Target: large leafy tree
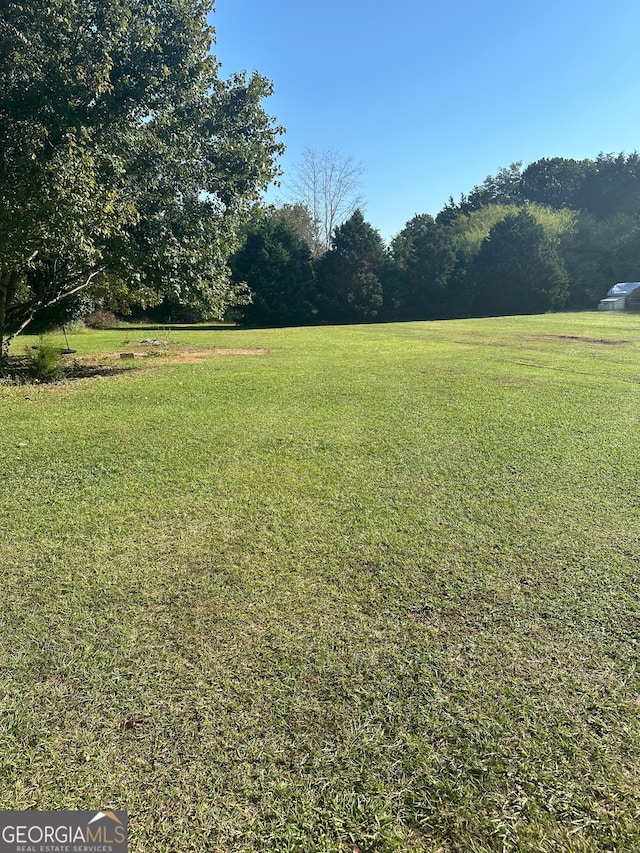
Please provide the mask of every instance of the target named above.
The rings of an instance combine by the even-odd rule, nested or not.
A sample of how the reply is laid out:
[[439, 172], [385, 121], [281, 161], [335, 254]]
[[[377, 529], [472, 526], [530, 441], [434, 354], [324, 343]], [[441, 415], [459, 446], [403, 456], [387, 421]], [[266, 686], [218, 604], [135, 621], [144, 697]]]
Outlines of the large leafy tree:
[[211, 50], [214, 35], [206, 20], [213, 3], [204, 0], [37, 0], [31, 3], [5, 2], [0, 10], [0, 345], [25, 327], [36, 313], [97, 283], [117, 301], [156, 301], [166, 294], [184, 301], [221, 309], [232, 298], [226, 260], [236, 245], [236, 234], [249, 209], [275, 175], [274, 161], [281, 148], [276, 127], [261, 105], [272, 89], [262, 76], [235, 75], [223, 82]]
[[521, 162], [516, 162], [507, 167], [500, 168], [495, 176], [491, 175], [487, 176], [481, 185], [475, 187], [464, 200], [462, 205], [465, 212], [479, 209], [488, 204], [518, 204], [521, 200]]
[[530, 164], [522, 171], [520, 162], [513, 164], [507, 169], [500, 169], [496, 176], [488, 176], [480, 186], [476, 186], [468, 195], [463, 195], [458, 204], [451, 199], [438, 216], [438, 222], [451, 222], [460, 214], [479, 210], [486, 205], [535, 203], [557, 209], [564, 208], [586, 211], [602, 218], [622, 213], [633, 215], [640, 213], [640, 154], [634, 152], [628, 155], [621, 153], [616, 155], [600, 153], [595, 159], [576, 160], [559, 157], [543, 158]]
[[637, 217], [621, 214], [602, 219], [588, 213], [582, 212], [576, 216], [573, 227], [561, 235], [560, 250], [570, 280], [569, 308], [594, 308], [613, 283], [620, 281], [632, 281], [637, 278], [640, 267], [640, 224]]
[[543, 158], [528, 165], [522, 175], [522, 197], [528, 201], [555, 208], [579, 209], [584, 203], [584, 186], [590, 175], [595, 173], [595, 163], [591, 160], [577, 160], [558, 157]]
[[475, 283], [476, 313], [483, 315], [504, 315], [538, 313], [560, 308], [564, 305], [568, 292], [568, 280], [566, 271], [553, 242], [533, 216], [524, 209], [515, 214], [510, 214], [493, 226], [488, 236], [483, 242], [473, 262], [472, 274]]
[[640, 155], [635, 152], [629, 155], [621, 153], [617, 155], [603, 154], [598, 155], [592, 168], [586, 174], [578, 206], [600, 218], [604, 218], [619, 214], [640, 215]]

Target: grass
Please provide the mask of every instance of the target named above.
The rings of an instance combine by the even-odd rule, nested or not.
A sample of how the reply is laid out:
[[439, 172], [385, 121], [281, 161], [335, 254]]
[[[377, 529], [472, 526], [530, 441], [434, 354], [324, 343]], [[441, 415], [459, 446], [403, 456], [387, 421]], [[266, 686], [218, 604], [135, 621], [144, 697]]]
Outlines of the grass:
[[[181, 851], [433, 851], [637, 851], [640, 847], [640, 768], [638, 407], [640, 395], [640, 316], [593, 313], [378, 326], [247, 331], [171, 330], [171, 347], [267, 347], [268, 356], [216, 358], [192, 365], [135, 360], [127, 372], [50, 386], [0, 387], [0, 473], [2, 609], [0, 616], [0, 809], [125, 808], [130, 814], [131, 851]], [[80, 356], [117, 352], [154, 331], [94, 332], [69, 336]]]

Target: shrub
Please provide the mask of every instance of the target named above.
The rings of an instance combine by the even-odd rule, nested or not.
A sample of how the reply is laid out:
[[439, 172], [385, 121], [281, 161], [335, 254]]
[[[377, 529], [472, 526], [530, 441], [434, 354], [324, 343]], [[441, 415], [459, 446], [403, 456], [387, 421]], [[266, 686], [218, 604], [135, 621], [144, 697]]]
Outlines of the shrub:
[[68, 323], [66, 323], [64, 327], [67, 333], [80, 334], [87, 331], [87, 327], [83, 320], [79, 319], [75, 319]]
[[27, 352], [29, 360], [29, 375], [34, 379], [41, 381], [51, 381], [60, 378], [63, 374], [62, 364], [59, 349], [50, 345], [41, 343], [35, 350], [31, 350]]
[[97, 329], [111, 329], [117, 327], [118, 321], [115, 315], [110, 311], [102, 309], [97, 309], [92, 312], [83, 318], [84, 323], [87, 327]]

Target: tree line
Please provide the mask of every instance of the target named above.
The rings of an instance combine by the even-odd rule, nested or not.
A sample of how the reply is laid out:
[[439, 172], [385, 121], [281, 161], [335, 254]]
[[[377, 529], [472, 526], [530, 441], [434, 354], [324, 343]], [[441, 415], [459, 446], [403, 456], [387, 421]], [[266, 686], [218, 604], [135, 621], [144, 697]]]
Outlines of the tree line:
[[234, 281], [248, 284], [252, 301], [241, 308], [241, 320], [252, 325], [286, 325], [439, 319], [593, 308], [613, 282], [638, 279], [640, 272], [640, 154], [601, 154], [595, 159], [544, 158], [523, 168], [521, 162], [502, 169], [456, 201], [451, 198], [437, 216], [415, 215], [387, 245], [359, 208], [333, 230], [328, 248], [318, 244], [314, 211], [302, 201], [265, 210], [246, 233], [244, 244], [231, 260]]
[[101, 306], [125, 314], [133, 310], [163, 321], [210, 319], [228, 313], [247, 324], [349, 323], [472, 316], [593, 307], [612, 282], [639, 278], [640, 155], [600, 155], [592, 160], [542, 159], [525, 167], [512, 163], [433, 216], [418, 214], [387, 245], [362, 213], [358, 185], [362, 167], [334, 152], [305, 151], [291, 201], [276, 208], [264, 208], [263, 193], [279, 174], [282, 130], [263, 107], [273, 87], [262, 75], [233, 74], [222, 80], [214, 54], [215, 32], [208, 23], [214, 0], [73, 0], [34, 0], [28, 4], [9, 0], [0, 7], [0, 361], [11, 338], [27, 328], [38, 330]]

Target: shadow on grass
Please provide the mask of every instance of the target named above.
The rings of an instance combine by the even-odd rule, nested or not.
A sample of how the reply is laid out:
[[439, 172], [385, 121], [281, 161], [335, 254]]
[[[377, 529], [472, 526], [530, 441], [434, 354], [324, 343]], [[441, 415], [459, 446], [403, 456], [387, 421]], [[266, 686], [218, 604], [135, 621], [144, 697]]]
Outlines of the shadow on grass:
[[113, 366], [102, 364], [86, 364], [75, 360], [64, 364], [62, 377], [48, 380], [34, 378], [31, 374], [31, 361], [25, 357], [9, 357], [0, 367], [0, 384], [12, 386], [30, 385], [34, 384], [41, 385], [53, 384], [73, 380], [96, 377], [105, 377], [117, 375], [130, 371], [132, 367]]
[[223, 325], [163, 324], [149, 324], [145, 325], [134, 325], [118, 326], [111, 329], [106, 329], [101, 331], [126, 332], [174, 331], [183, 331], [194, 332], [201, 331], [205, 332], [212, 331], [225, 331], [229, 332], [246, 330], [246, 328], [238, 326]]

